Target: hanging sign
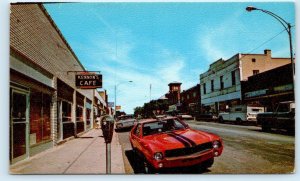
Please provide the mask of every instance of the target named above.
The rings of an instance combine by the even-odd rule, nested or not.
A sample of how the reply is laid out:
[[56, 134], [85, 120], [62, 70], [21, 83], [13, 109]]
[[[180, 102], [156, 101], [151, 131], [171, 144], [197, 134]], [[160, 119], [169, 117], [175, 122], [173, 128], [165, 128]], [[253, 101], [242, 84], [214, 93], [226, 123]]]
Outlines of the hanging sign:
[[77, 74], [75, 75], [76, 87], [82, 89], [91, 89], [102, 88], [102, 74], [88, 73], [84, 73], [82, 74]]

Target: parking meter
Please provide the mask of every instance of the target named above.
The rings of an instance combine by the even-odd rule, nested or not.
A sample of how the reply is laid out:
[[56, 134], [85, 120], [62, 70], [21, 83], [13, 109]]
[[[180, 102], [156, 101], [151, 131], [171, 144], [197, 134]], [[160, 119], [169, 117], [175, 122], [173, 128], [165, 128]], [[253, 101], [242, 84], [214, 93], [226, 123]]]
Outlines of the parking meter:
[[114, 118], [110, 116], [104, 116], [101, 120], [101, 127], [103, 135], [106, 145], [106, 173], [109, 174], [111, 173], [111, 143], [113, 135], [114, 127]]
[[110, 116], [104, 116], [106, 117], [102, 118], [101, 123], [101, 127], [104, 139], [105, 139], [105, 143], [111, 143], [113, 135], [114, 125], [114, 118]]

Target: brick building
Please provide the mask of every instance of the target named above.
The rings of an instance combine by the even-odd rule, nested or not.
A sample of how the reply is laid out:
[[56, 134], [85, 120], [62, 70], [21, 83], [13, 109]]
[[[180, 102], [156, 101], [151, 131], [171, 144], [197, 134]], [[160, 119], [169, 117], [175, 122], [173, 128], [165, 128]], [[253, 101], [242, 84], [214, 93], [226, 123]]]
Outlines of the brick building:
[[200, 94], [200, 84], [198, 84], [186, 90], [183, 90], [180, 94], [181, 102], [182, 106], [181, 107], [181, 111], [184, 112], [194, 115], [196, 115], [200, 110], [201, 101]]
[[89, 90], [77, 89], [75, 85], [75, 74], [68, 71], [85, 71], [83, 66], [47, 12], [42, 4], [31, 4], [21, 3], [21, 4], [11, 4], [10, 25], [10, 164], [27, 158], [46, 149], [50, 148], [69, 138], [77, 135], [93, 127], [94, 114], [100, 107], [105, 108], [107, 104], [96, 90]]

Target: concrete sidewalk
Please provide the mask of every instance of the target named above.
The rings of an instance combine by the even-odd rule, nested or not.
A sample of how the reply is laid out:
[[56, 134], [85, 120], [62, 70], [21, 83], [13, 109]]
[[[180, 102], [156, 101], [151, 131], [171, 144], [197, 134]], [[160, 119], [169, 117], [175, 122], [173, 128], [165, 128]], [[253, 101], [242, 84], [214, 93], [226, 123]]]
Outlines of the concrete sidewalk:
[[[84, 134], [79, 137], [69, 141], [61, 145], [55, 147], [14, 165], [10, 166], [10, 173], [13, 174], [106, 174], [106, 147], [102, 135], [102, 131], [99, 129], [93, 129]], [[124, 164], [121, 145], [119, 144], [118, 135], [114, 132], [113, 139], [111, 145], [111, 174], [125, 174]]]

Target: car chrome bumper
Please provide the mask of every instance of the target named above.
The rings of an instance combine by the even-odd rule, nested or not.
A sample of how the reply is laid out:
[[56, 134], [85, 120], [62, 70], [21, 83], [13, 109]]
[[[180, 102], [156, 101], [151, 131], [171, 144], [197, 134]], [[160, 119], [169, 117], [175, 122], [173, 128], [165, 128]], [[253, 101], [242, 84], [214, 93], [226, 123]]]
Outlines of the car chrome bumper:
[[216, 151], [212, 149], [211, 150], [204, 152], [192, 154], [193, 155], [175, 157], [165, 158], [163, 160], [155, 162], [153, 165], [156, 169], [168, 168], [177, 167], [184, 167], [196, 165], [201, 163], [211, 158], [215, 157], [214, 152]]

